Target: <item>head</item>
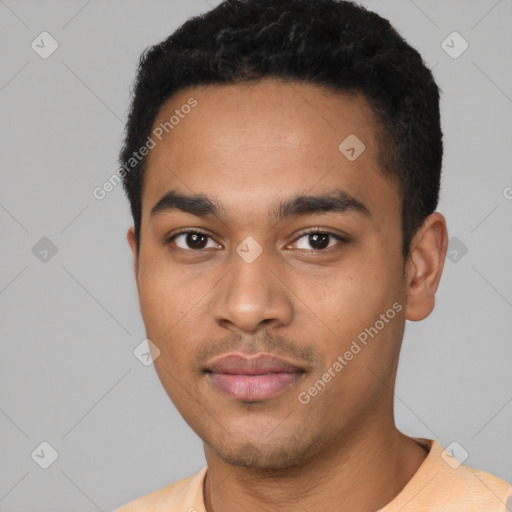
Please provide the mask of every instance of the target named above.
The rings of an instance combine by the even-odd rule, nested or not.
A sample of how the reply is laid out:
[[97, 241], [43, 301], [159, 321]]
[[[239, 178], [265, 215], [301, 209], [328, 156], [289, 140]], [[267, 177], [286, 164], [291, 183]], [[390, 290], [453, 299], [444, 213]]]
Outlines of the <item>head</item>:
[[[165, 41], [147, 50], [141, 58], [120, 162], [134, 221], [127, 235], [133, 254], [140, 306], [148, 337], [160, 351], [154, 363], [164, 388], [182, 415], [211, 451], [230, 464], [262, 468], [282, 468], [300, 464], [321, 452], [332, 441], [392, 422], [392, 392], [406, 319], [419, 321], [431, 313], [443, 266], [447, 240], [445, 220], [437, 211], [442, 154], [438, 88], [421, 58], [382, 17], [352, 3], [332, 0], [227, 0], [205, 15], [190, 19]], [[235, 399], [212, 384], [208, 369], [215, 358], [232, 352], [269, 353], [282, 357], [300, 370], [300, 379], [266, 400]]]

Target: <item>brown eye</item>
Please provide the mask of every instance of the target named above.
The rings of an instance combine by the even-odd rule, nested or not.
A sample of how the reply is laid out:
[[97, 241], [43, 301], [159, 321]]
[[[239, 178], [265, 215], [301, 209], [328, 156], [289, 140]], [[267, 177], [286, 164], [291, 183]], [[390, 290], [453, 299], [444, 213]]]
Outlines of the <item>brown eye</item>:
[[329, 242], [329, 238], [330, 236], [329, 234], [321, 233], [313, 233], [315, 234], [310, 234], [308, 235], [309, 239], [308, 242], [315, 250], [320, 249], [324, 249], [328, 246]]
[[[171, 237], [168, 241], [168, 243], [174, 242], [177, 247], [184, 250], [194, 250], [198, 251], [208, 247], [208, 242], [211, 237], [205, 233], [198, 231], [194, 231], [190, 230], [179, 233]], [[216, 247], [215, 242], [212, 247]]]
[[[295, 243], [299, 245], [297, 248], [302, 250], [317, 251], [321, 252], [334, 246], [339, 242], [346, 243], [347, 241], [341, 236], [331, 232], [326, 231], [314, 230], [302, 234]], [[303, 242], [299, 241], [303, 240]]]

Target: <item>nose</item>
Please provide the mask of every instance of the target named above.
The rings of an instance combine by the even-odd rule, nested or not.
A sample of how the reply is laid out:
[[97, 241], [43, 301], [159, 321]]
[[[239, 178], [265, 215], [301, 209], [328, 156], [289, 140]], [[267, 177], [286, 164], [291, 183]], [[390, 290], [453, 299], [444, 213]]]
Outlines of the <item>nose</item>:
[[256, 334], [259, 330], [288, 325], [293, 319], [293, 307], [290, 297], [290, 292], [278, 277], [278, 271], [271, 268], [264, 254], [260, 255], [256, 260], [249, 263], [234, 253], [232, 264], [226, 277], [219, 283], [218, 292], [213, 302], [212, 309], [215, 320], [220, 326], [246, 334]]

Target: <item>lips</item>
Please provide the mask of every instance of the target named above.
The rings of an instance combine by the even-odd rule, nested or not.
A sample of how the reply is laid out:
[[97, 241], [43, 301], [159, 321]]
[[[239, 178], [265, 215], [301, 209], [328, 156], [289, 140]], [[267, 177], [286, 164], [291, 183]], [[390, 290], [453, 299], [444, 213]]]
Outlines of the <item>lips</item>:
[[213, 361], [208, 367], [207, 370], [214, 373], [243, 374], [248, 375], [253, 375], [269, 373], [286, 372], [292, 372], [303, 371], [302, 369], [278, 357], [268, 354], [259, 354], [255, 356], [251, 356], [239, 354], [230, 354]]
[[239, 353], [225, 356], [213, 361], [206, 369], [207, 375], [211, 383], [222, 392], [238, 400], [251, 401], [260, 401], [268, 399], [296, 384], [305, 371], [296, 365], [278, 357], [268, 354], [259, 354], [255, 356], [243, 355]]

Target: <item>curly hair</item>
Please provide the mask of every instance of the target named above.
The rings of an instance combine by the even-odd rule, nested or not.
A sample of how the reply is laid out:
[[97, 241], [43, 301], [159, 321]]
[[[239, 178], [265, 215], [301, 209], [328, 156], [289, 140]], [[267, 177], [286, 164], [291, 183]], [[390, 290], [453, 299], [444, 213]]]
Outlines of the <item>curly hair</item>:
[[[240, 83], [271, 77], [319, 85], [335, 92], [362, 93], [370, 106], [378, 123], [378, 164], [384, 174], [397, 182], [402, 203], [402, 253], [405, 259], [409, 254], [411, 238], [427, 217], [436, 210], [439, 196], [443, 148], [439, 106], [439, 90], [431, 73], [418, 52], [404, 40], [386, 19], [350, 1], [336, 0], [226, 0], [205, 14], [190, 18], [165, 40], [145, 50], [140, 57], [119, 163], [125, 167], [135, 153], [147, 140], [160, 107], [175, 93], [186, 88], [200, 85]], [[147, 158], [143, 157], [123, 177], [123, 185], [129, 200], [134, 222], [136, 239], [139, 247], [143, 186]]]

